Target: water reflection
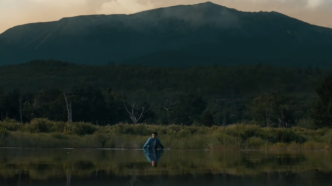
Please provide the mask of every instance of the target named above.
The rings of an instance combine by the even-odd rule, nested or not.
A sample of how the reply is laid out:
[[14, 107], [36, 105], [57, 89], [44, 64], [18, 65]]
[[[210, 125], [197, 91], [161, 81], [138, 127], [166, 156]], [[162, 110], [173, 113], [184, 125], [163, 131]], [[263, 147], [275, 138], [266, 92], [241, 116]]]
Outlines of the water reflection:
[[[175, 186], [179, 185], [183, 186], [214, 185], [226, 185], [231, 186], [246, 185], [250, 186], [281, 185], [287, 186], [332, 185], [332, 155], [328, 152], [290, 153], [237, 152], [182, 151], [129, 151], [125, 150], [121, 151], [103, 150], [34, 150], [0, 149], [0, 185], [8, 186], [17, 185], [23, 186], [30, 185], [92, 186], [97, 185], [159, 185], [157, 186], [170, 185]], [[158, 162], [158, 166], [152, 163], [153, 161]]]
[[158, 150], [150, 149], [147, 149], [143, 150], [143, 151], [148, 161], [151, 162], [152, 167], [156, 167], [161, 157], [164, 152], [164, 150]]

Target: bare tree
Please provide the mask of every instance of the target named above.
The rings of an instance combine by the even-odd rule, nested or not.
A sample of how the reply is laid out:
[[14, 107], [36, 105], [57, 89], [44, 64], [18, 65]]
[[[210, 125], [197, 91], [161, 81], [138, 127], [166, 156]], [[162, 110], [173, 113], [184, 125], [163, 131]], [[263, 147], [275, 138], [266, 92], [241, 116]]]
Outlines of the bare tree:
[[26, 97], [27, 103], [28, 109], [29, 107], [30, 115], [30, 119], [33, 119], [34, 117], [34, 112], [37, 106], [37, 100], [35, 97], [32, 102], [28, 97]]
[[124, 107], [127, 112], [128, 113], [130, 118], [134, 124], [138, 124], [140, 121], [144, 116], [144, 114], [145, 114], [153, 107], [149, 107], [149, 108], [145, 106], [145, 105], [141, 107], [141, 109], [140, 113], [136, 114], [138, 115], [136, 117], [135, 108], [136, 104], [134, 102], [131, 106], [131, 107], [130, 111], [127, 106], [127, 102], [126, 101], [122, 102], [124, 103]]
[[[174, 103], [168, 99], [166, 98], [165, 97], [165, 102], [169, 104], [168, 105], [171, 107], [174, 106]], [[169, 110], [170, 112], [170, 108], [168, 108], [164, 105], [167, 105], [165, 104], [161, 107], [164, 107], [162, 108], [168, 112]]]
[[23, 96], [21, 92], [19, 99], [19, 109], [20, 119], [20, 123], [23, 123], [23, 110], [22, 106]]
[[68, 102], [67, 96], [65, 92], [63, 93], [66, 104], [67, 111], [68, 113], [68, 122], [72, 122], [72, 109], [71, 102]]

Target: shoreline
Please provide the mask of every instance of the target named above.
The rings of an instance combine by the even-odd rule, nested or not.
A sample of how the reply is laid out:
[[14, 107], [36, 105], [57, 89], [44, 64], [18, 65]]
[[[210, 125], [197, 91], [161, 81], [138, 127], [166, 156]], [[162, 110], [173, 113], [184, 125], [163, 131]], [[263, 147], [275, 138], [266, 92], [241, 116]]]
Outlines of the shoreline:
[[153, 132], [157, 131], [162, 142], [167, 149], [197, 150], [220, 151], [313, 151], [332, 150], [332, 129], [326, 128], [314, 130], [297, 127], [289, 128], [273, 128], [261, 127], [257, 125], [251, 125], [237, 124], [226, 126], [218, 126], [206, 127], [202, 126], [158, 125], [145, 125], [119, 124], [111, 126], [97, 126], [87, 123], [75, 123], [55, 122], [44, 119], [40, 119], [31, 124], [26, 124], [8, 123], [0, 122], [0, 148], [66, 149], [84, 149], [117, 150], [138, 150], [142, 148], [146, 141]]

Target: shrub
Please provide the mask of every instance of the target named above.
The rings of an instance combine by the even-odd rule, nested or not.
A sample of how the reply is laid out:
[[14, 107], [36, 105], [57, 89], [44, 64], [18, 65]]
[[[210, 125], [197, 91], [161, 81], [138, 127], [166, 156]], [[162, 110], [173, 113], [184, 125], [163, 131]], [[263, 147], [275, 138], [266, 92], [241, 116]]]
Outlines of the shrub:
[[118, 124], [113, 126], [112, 127], [112, 131], [116, 134], [133, 134], [134, 131], [132, 126], [134, 125], [124, 124]]
[[55, 122], [54, 124], [53, 122], [52, 129], [51, 128], [52, 132], [64, 133], [62, 132], [64, 132], [67, 125], [69, 125], [69, 123], [61, 122]]
[[172, 134], [179, 132], [182, 128], [181, 126], [177, 125], [170, 125], [167, 127], [168, 131], [167, 129], [167, 134], [171, 133]]
[[55, 133], [51, 134], [51, 137], [56, 139], [63, 140], [67, 140], [68, 138], [68, 136], [64, 134], [60, 133]]
[[88, 135], [88, 134], [92, 134], [98, 130], [97, 126], [88, 123], [84, 123], [80, 122], [81, 123], [75, 123], [67, 124], [66, 129], [65, 127], [65, 132], [71, 134], [75, 134], [79, 136]]
[[298, 143], [303, 143], [307, 140], [303, 137], [304, 136], [298, 135], [293, 131], [289, 129], [279, 129], [281, 130], [277, 130], [277, 138], [278, 142], [287, 143], [295, 142]]
[[287, 144], [283, 143], [278, 143], [280, 142], [277, 143], [273, 145], [272, 144], [271, 150], [279, 151], [283, 151], [287, 150]]
[[216, 136], [217, 141], [221, 144], [225, 146], [239, 146], [240, 144], [241, 143], [239, 138], [225, 134], [220, 134]]
[[7, 136], [8, 138], [9, 133], [6, 129], [1, 127], [0, 130], [0, 145], [3, 146], [6, 144]]
[[245, 141], [249, 138], [256, 136], [260, 129], [260, 127], [256, 125], [249, 125], [237, 124], [226, 128], [225, 132], [230, 135], [234, 136], [238, 136], [243, 140], [241, 141]]
[[332, 145], [332, 130], [329, 130], [323, 137], [323, 142], [327, 143], [328, 145]]
[[6, 118], [8, 119], [3, 120], [5, 121], [0, 122], [0, 127], [5, 129], [9, 131], [16, 131], [20, 129], [21, 128], [21, 124], [19, 124], [16, 120], [10, 119]]
[[99, 132], [97, 132], [94, 134], [96, 138], [96, 141], [100, 143], [101, 147], [105, 148], [108, 141], [110, 141], [110, 140], [107, 134], [106, 133], [102, 133], [98, 131]]
[[296, 134], [292, 129], [288, 129], [282, 128], [283, 129], [265, 128], [267, 129], [259, 130], [259, 133], [258, 131], [257, 136], [272, 143], [289, 143], [293, 142], [300, 143], [300, 144], [306, 142], [307, 140], [305, 137], [299, 134]]
[[247, 148], [252, 149], [258, 149], [262, 146], [263, 146], [265, 142], [260, 138], [256, 137], [252, 137], [248, 139], [247, 142]]
[[318, 150], [325, 149], [325, 145], [322, 144], [317, 142], [312, 141], [308, 141], [310, 142], [307, 142], [303, 144], [302, 143], [302, 148], [306, 150]]
[[4, 139], [8, 137], [9, 133], [6, 129], [1, 127], [0, 130], [0, 139]]
[[138, 135], [150, 135], [154, 132], [156, 132], [150, 129], [152, 128], [148, 128], [146, 125], [142, 124], [138, 124], [140, 125], [132, 125], [133, 130], [132, 131], [133, 134]]
[[192, 135], [192, 131], [188, 128], [185, 128], [183, 129], [178, 132], [177, 131], [177, 135], [183, 137], [187, 137]]
[[47, 133], [52, 131], [53, 126], [53, 122], [52, 122], [47, 119], [43, 118], [36, 118], [31, 121], [31, 122], [28, 126], [28, 130], [32, 133]]

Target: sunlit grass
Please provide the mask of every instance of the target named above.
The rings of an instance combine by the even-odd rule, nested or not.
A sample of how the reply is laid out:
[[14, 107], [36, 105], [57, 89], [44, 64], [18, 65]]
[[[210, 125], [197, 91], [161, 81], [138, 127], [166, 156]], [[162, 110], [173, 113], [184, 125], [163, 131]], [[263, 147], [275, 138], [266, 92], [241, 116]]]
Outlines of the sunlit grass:
[[159, 133], [159, 137], [166, 148], [177, 149], [199, 149], [222, 150], [249, 150], [272, 151], [325, 150], [330, 150], [332, 143], [332, 130], [327, 128], [315, 130], [297, 127], [289, 128], [264, 128], [254, 125], [234, 124], [234, 125], [218, 127], [191, 126], [171, 125], [167, 126], [161, 125], [141, 125], [121, 124], [110, 126], [96, 126], [89, 123], [71, 123], [50, 121], [46, 119], [34, 119], [30, 124], [21, 124], [14, 120], [7, 120], [0, 122], [0, 146], [5, 147], [53, 148], [112, 148], [135, 149], [140, 149], [151, 134], [155, 131]]

